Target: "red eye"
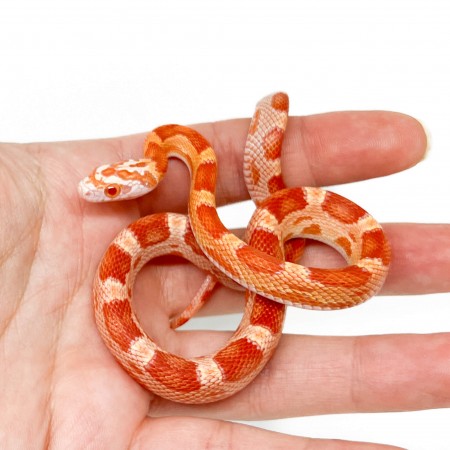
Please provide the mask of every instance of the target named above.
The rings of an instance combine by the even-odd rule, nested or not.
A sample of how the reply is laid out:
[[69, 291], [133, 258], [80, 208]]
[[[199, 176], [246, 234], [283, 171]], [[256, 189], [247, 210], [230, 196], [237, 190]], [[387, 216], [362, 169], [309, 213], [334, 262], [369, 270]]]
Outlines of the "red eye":
[[115, 184], [111, 184], [111, 185], [106, 186], [104, 190], [105, 195], [110, 198], [114, 198], [118, 196], [119, 195], [121, 190], [119, 185]]

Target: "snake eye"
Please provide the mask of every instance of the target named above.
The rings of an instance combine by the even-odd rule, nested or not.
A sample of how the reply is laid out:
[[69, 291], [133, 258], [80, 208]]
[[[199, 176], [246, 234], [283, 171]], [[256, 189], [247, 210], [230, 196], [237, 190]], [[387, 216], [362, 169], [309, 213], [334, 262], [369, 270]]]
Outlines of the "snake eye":
[[106, 196], [112, 199], [116, 198], [119, 195], [121, 191], [121, 187], [117, 184], [110, 184], [105, 187], [104, 192]]

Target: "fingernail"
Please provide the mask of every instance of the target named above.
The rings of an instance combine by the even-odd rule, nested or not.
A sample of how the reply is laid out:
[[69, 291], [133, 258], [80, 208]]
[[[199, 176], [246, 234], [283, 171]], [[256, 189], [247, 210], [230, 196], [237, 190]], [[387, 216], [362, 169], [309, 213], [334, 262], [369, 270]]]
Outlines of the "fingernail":
[[432, 144], [432, 137], [430, 132], [428, 128], [424, 124], [421, 120], [418, 120], [422, 127], [426, 136], [426, 146], [422, 159], [422, 161], [426, 159], [430, 151]]

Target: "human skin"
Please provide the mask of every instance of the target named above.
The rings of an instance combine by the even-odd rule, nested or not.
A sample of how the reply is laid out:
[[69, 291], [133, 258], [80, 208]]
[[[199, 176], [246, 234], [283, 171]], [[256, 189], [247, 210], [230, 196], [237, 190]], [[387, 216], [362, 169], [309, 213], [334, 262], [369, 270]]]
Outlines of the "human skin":
[[[141, 156], [144, 135], [75, 142], [20, 144], [0, 144], [0, 280], [0, 448], [163, 448], [225, 448], [290, 448], [314, 450], [389, 449], [398, 447], [289, 436], [227, 421], [231, 419], [254, 420], [306, 415], [357, 412], [405, 411], [450, 406], [450, 334], [332, 337], [284, 335], [273, 359], [252, 384], [233, 397], [217, 403], [193, 406], [171, 403], [144, 390], [123, 371], [105, 347], [95, 327], [91, 300], [92, 278], [103, 253], [117, 232], [138, 217], [160, 211], [186, 212], [189, 173], [180, 161], [170, 161], [168, 174], [156, 190], [140, 200], [99, 205], [89, 204], [77, 197], [77, 182], [97, 165]], [[411, 167], [423, 159], [427, 146], [426, 134], [418, 121], [400, 113], [380, 112], [345, 112], [290, 118], [284, 146], [282, 163], [284, 180], [289, 187], [301, 185], [330, 185], [392, 174]], [[181, 312], [193, 296], [204, 275], [178, 258], [165, 257], [144, 268], [136, 283], [136, 311], [145, 329], [155, 335], [162, 347], [186, 356], [203, 354], [225, 342], [229, 332], [175, 332], [169, 328], [169, 318]], [[386, 294], [419, 294], [450, 291], [450, 225], [386, 224], [385, 228], [393, 250], [392, 267], [382, 292]], [[242, 174], [242, 153], [249, 122], [243, 119], [194, 126], [210, 141], [218, 154], [219, 168], [217, 196], [220, 206], [248, 198]], [[202, 313], [219, 314], [242, 309], [242, 294], [220, 287]], [[323, 254], [314, 245], [305, 259]]]

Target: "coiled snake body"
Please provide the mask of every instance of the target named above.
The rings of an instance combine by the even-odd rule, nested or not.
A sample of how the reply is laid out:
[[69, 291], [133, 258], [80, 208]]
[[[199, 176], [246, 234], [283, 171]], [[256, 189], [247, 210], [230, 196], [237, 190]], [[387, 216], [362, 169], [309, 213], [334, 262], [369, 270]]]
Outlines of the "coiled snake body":
[[[178, 157], [188, 165], [191, 175], [189, 217], [172, 213], [161, 213], [141, 218], [120, 232], [106, 251], [95, 276], [93, 294], [97, 326], [108, 348], [128, 373], [142, 385], [156, 394], [171, 400], [186, 403], [206, 403], [226, 398], [244, 387], [259, 373], [271, 356], [280, 338], [286, 305], [318, 309], [334, 309], [350, 307], [362, 302], [378, 292], [386, 278], [390, 257], [389, 245], [379, 224], [359, 206], [336, 194], [319, 188], [306, 187], [285, 189], [281, 176], [281, 146], [288, 115], [288, 97], [281, 92], [262, 99], [258, 104], [250, 128], [245, 149], [244, 173], [249, 192], [258, 207], [247, 229], [246, 243], [227, 230], [218, 217], [215, 202], [215, 191], [217, 167], [215, 154], [208, 142], [196, 131], [185, 126], [168, 125], [157, 128], [146, 138], [143, 160], [133, 160], [99, 167], [79, 184], [80, 195], [92, 202], [135, 198], [152, 190], [164, 175], [169, 157]], [[232, 280], [247, 289], [245, 311], [240, 325], [225, 346], [213, 354], [189, 359], [164, 351], [142, 329], [132, 309], [132, 290], [137, 273], [151, 259], [164, 254], [182, 255], [209, 273], [195, 301], [173, 325], [178, 326], [190, 317], [199, 306], [216, 279], [230, 286]], [[349, 263], [347, 267], [336, 269], [308, 268], [285, 260], [294, 260], [300, 253], [298, 242], [292, 246], [284, 243], [298, 237], [320, 240], [337, 249]]]

